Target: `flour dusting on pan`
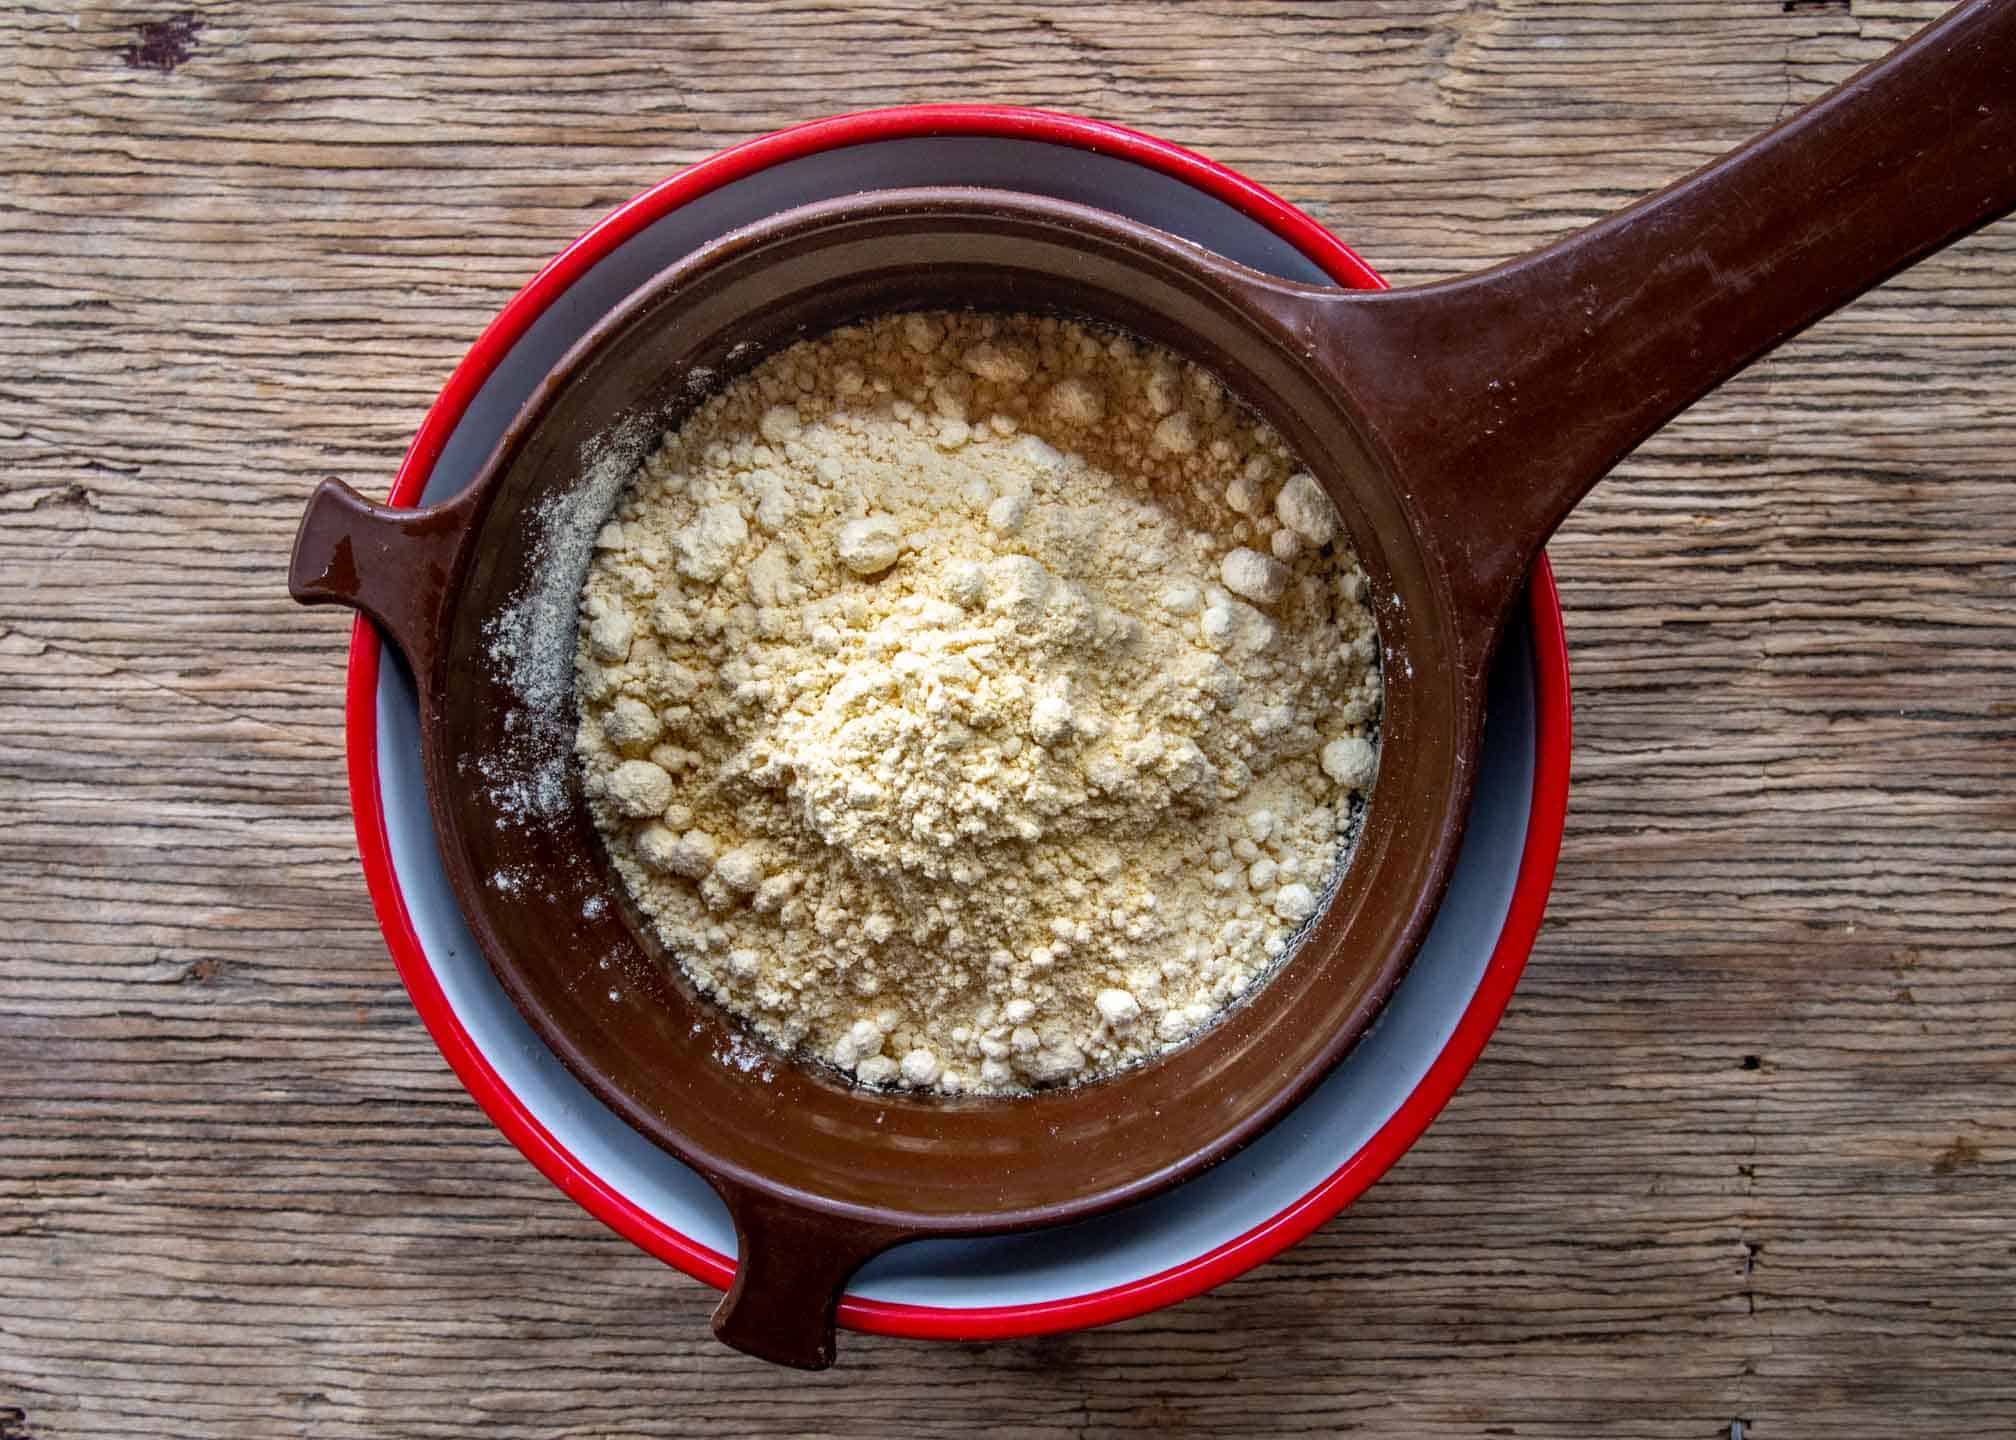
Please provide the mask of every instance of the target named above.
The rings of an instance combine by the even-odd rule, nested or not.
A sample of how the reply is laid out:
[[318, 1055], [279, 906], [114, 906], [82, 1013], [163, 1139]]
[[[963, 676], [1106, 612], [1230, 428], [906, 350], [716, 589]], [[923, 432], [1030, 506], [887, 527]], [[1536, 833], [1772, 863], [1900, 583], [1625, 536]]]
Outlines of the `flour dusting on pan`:
[[566, 810], [575, 728], [572, 706], [579, 598], [599, 531], [620, 492], [659, 437], [663, 423], [634, 416], [582, 447], [580, 484], [539, 503], [530, 514], [529, 536], [534, 558], [529, 581], [485, 627], [486, 654], [520, 705], [505, 721], [510, 740], [477, 762], [500, 816], [499, 824], [554, 819]]

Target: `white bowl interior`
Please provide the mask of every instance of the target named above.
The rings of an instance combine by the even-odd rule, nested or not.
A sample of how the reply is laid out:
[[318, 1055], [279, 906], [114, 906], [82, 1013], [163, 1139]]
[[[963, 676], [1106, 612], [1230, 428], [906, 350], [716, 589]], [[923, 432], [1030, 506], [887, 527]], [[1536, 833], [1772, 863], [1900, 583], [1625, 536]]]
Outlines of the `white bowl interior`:
[[[1137, 1281], [1211, 1251], [1290, 1206], [1330, 1176], [1396, 1112], [1446, 1044], [1481, 980], [1508, 911], [1527, 828], [1535, 762], [1535, 660], [1523, 620], [1509, 634], [1492, 677], [1484, 749], [1471, 822], [1448, 895], [1420, 955], [1368, 1034], [1314, 1095], [1264, 1137], [1206, 1175], [1119, 1214], [1047, 1231], [987, 1239], [918, 1242], [880, 1256], [856, 1276], [850, 1295], [955, 1309], [1030, 1304], [1074, 1297]], [[511, 416], [559, 356], [624, 295], [676, 258], [737, 226], [791, 206], [875, 187], [963, 183], [1033, 191], [1092, 204], [1188, 237], [1226, 256], [1297, 280], [1326, 281], [1312, 261], [1254, 220], [1183, 182], [1123, 159], [1045, 142], [974, 137], [890, 140], [800, 157], [727, 184], [653, 223], [588, 271], [524, 334], [478, 393], [441, 454], [422, 497], [431, 504], [466, 487]], [[697, 1243], [732, 1257], [736, 1240], [727, 1210], [696, 1174], [628, 1127], [567, 1072], [521, 1017], [493, 976], [465, 926], [445, 878], [426, 806], [415, 695], [409, 676], [388, 651], [377, 693], [379, 779], [392, 863], [421, 945], [453, 1012], [507, 1087], [577, 1160], [640, 1208]]]

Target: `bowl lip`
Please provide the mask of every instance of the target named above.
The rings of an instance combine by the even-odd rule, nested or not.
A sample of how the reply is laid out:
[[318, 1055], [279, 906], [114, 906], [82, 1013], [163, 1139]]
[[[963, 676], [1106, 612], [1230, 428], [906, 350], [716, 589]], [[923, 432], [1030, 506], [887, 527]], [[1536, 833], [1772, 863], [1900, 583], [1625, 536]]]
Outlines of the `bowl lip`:
[[[1370, 1140], [1298, 1200], [1233, 1238], [1161, 1271], [1083, 1295], [1003, 1306], [944, 1307], [842, 1296], [838, 1320], [851, 1329], [923, 1338], [990, 1339], [1053, 1333], [1121, 1320], [1172, 1304], [1228, 1280], [1295, 1243], [1362, 1194], [1410, 1147], [1458, 1088], [1502, 1016], [1538, 931], [1559, 852], [1564, 821], [1571, 734], [1568, 665], [1558, 595], [1544, 554], [1528, 583], [1528, 609], [1536, 660], [1535, 770], [1526, 837], [1508, 911], [1478, 987], [1424, 1076]], [[1377, 272], [1315, 220], [1244, 177], [1171, 143], [1111, 124], [1062, 113], [1000, 106], [925, 105], [851, 113], [802, 124], [737, 144], [661, 181], [604, 216], [538, 272], [490, 322], [446, 382], [401, 462], [387, 503], [412, 506], [475, 394], [520, 337], [583, 273], [646, 226], [717, 187], [791, 159], [880, 141], [950, 136], [1037, 141], [1111, 155], [1179, 179], [1269, 228], [1346, 287], [1386, 288]], [[505, 1085], [447, 1002], [413, 925], [393, 869], [377, 766], [376, 698], [381, 645], [375, 628], [360, 616], [353, 628], [345, 690], [347, 762], [360, 857], [381, 930], [415, 1009], [458, 1078], [497, 1128], [563, 1192], [626, 1239], [698, 1280], [725, 1290], [734, 1276], [734, 1258], [699, 1244], [637, 1206], [577, 1159]]]

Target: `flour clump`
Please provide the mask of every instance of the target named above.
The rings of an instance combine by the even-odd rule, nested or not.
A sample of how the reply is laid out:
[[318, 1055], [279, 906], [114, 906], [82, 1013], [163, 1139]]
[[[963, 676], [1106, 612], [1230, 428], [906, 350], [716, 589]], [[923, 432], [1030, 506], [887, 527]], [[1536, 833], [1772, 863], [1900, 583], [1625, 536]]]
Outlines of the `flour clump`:
[[767, 1038], [877, 1086], [1008, 1093], [1090, 1079], [1184, 1042], [1260, 981], [1322, 904], [1376, 774], [1379, 654], [1364, 581], [1329, 497], [1275, 436], [1205, 372], [1142, 342], [1056, 318], [924, 313], [882, 318], [790, 346], [705, 401], [637, 467], [597, 539], [579, 612], [577, 752], [590, 805], [618, 873], [692, 983]]

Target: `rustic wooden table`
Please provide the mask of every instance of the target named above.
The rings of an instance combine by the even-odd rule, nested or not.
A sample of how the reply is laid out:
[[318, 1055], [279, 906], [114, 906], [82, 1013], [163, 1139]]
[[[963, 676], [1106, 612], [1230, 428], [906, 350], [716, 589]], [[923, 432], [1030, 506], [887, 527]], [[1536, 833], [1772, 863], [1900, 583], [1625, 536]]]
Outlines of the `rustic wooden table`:
[[1631, 1436], [2016, 1434], [2016, 517], [2016, 223], [1974, 238], [1890, 284], [1727, 387], [1630, 459], [1554, 543], [1573, 657], [1578, 735], [1569, 828], [1547, 926], [1504, 1025], [1458, 1100], [1372, 1194], [1293, 1252], [1207, 1297], [1106, 1331], [984, 1348], [848, 1338], [839, 1370], [810, 1378], [749, 1362], [707, 1337], [713, 1293], [642, 1256], [561, 1197], [486, 1122], [441, 1061], [395, 980], [362, 889], [345, 796], [338, 703], [347, 621], [287, 603], [282, 562], [309, 484], [327, 474], [380, 494], [436, 387], [498, 305], [587, 222], [644, 185], [732, 141], [823, 112], [928, 99], [1035, 103], [1123, 120], [1208, 152], [1308, 208], [1402, 284], [1504, 257], [1631, 199], [1793, 110], [1941, 8], [1886, 0], [1367, 4], [571, 4], [215, 3], [187, 16], [135, 5], [19, 0], [0, 8], [0, 934], [0, 1436], [609, 1435], [1296, 1433]]

